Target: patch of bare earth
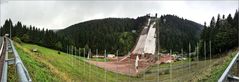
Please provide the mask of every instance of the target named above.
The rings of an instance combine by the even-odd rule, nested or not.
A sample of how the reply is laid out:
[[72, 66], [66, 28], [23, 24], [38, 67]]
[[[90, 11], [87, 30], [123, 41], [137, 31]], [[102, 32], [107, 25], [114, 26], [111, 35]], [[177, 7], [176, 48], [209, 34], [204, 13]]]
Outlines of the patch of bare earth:
[[99, 67], [108, 70], [106, 71], [111, 71], [117, 73], [119, 73], [125, 75], [136, 76], [142, 72], [144, 72], [147, 68], [153, 64], [153, 63], [148, 60], [150, 59], [143, 58], [139, 60], [138, 71], [139, 72], [136, 72], [135, 63], [135, 58], [131, 58], [127, 57], [127, 58], [121, 61], [119, 60], [122, 59], [123, 59], [123, 57], [119, 57], [118, 62], [117, 59], [111, 59], [111, 61], [109, 62], [101, 62], [93, 61], [89, 60], [88, 62], [91, 64], [93, 64]]

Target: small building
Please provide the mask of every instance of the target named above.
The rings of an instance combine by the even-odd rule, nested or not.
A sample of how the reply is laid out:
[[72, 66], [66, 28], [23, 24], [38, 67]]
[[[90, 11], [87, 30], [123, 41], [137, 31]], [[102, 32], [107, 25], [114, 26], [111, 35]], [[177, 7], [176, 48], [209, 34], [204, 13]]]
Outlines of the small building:
[[91, 57], [96, 58], [105, 58], [105, 56], [103, 55], [94, 55]]
[[107, 57], [110, 58], [115, 58], [115, 55], [113, 54], [108, 54]]
[[161, 63], [171, 63], [175, 61], [176, 60], [174, 56], [169, 54], [164, 54], [166, 55], [162, 55], [159, 60], [160, 60]]

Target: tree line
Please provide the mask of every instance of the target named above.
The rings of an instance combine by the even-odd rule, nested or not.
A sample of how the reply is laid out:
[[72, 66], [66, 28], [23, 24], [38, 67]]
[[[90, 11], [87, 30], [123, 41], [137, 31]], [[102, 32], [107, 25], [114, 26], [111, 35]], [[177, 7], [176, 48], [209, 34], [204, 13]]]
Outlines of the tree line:
[[92, 49], [91, 50], [92, 52], [96, 52], [96, 49], [98, 49], [99, 53], [103, 54], [105, 49], [106, 51], [110, 53], [115, 53], [118, 49], [120, 55], [124, 55], [128, 53], [136, 43], [136, 40], [139, 34], [142, 29], [142, 26], [146, 24], [146, 22], [149, 17], [148, 15], [146, 16], [139, 17], [135, 19], [129, 18], [109, 18], [93, 20], [75, 24], [64, 29], [57, 31], [57, 34], [63, 38], [68, 40], [72, 42], [70, 43], [78, 48]]
[[[201, 33], [203, 27], [202, 25], [192, 21], [182, 18], [179, 17], [174, 15], [163, 15], [159, 18], [161, 19], [156, 21], [159, 23], [156, 23], [157, 33], [157, 35], [159, 35], [157, 42], [157, 44], [160, 43], [159, 47], [158, 45], [156, 46], [160, 48], [160, 52], [164, 52], [169, 53], [171, 49], [173, 52], [174, 53], [181, 53], [181, 51], [186, 52], [188, 52], [189, 44], [190, 44], [192, 48], [196, 47], [196, 45], [199, 41], [200, 37], [200, 33]], [[192, 50], [193, 52], [193, 49]]]
[[[40, 29], [34, 26], [30, 26], [22, 25], [21, 21], [13, 25], [11, 19], [7, 19], [4, 24], [0, 29], [0, 35], [2, 36], [7, 33], [9, 34], [11, 28], [11, 35], [14, 40], [19, 42], [23, 42], [36, 44], [50, 48], [67, 52], [71, 52], [74, 54], [78, 55], [83, 53], [83, 50], [88, 51], [90, 48], [93, 53], [95, 53], [97, 48], [100, 54], [103, 54], [105, 49], [110, 53], [115, 53], [118, 49], [121, 55], [127, 54], [133, 47], [136, 43], [136, 40], [143, 27], [147, 23], [148, 15], [134, 19], [130, 18], [109, 18], [92, 20], [75, 24], [64, 29], [54, 32], [53, 30], [45, 29]], [[168, 52], [171, 50], [177, 52], [181, 52], [181, 50], [187, 51], [189, 47], [188, 45], [190, 44], [192, 49], [190, 50], [194, 51], [196, 46], [198, 46], [200, 54], [200, 57], [205, 57], [205, 54], [217, 54], [223, 52], [227, 51], [235, 47], [238, 47], [238, 11], [236, 11], [234, 17], [230, 14], [226, 17], [223, 15], [218, 14], [217, 20], [213, 16], [210, 23], [207, 27], [206, 22], [203, 26], [199, 24], [189, 20], [172, 15], [163, 15], [158, 19], [156, 21], [157, 34], [160, 34], [156, 44], [160, 43], [160, 46], [156, 45], [160, 48], [161, 52]], [[211, 47], [211, 52], [209, 51]], [[80, 53], [78, 52], [80, 49]], [[212, 56], [218, 56], [214, 55]]]
[[141, 27], [146, 24], [147, 18], [150, 16], [146, 15], [146, 16], [139, 17], [135, 19], [129, 18], [109, 18], [92, 20], [76, 24], [73, 25], [61, 30], [54, 32], [53, 30], [45, 29], [41, 29], [34, 26], [29, 25], [31, 26], [22, 25], [21, 21], [16, 23], [18, 24], [13, 25], [11, 19], [7, 19], [4, 24], [0, 29], [0, 33], [2, 37], [4, 34], [8, 34], [11, 32], [12, 39], [19, 42], [20, 43], [22, 42], [35, 44], [54, 49], [59, 50], [65, 52], [71, 52], [72, 54], [79, 55], [83, 55], [84, 50], [87, 54], [90, 48], [92, 52], [95, 53], [97, 48], [99, 52], [101, 54], [103, 54], [105, 49], [106, 51], [110, 53], [115, 53], [118, 49], [121, 55], [128, 53], [135, 43], [136, 39], [138, 35], [142, 29]]
[[12, 19], [7, 19], [4, 24], [0, 29], [0, 35], [2, 36], [6, 34], [9, 34], [12, 38], [14, 40], [18, 41], [19, 43], [23, 42], [36, 44], [50, 48], [60, 50], [64, 51], [63, 50], [63, 43], [68, 44], [69, 44], [68, 41], [61, 38], [54, 32], [52, 31], [54, 30], [44, 29], [45, 28], [41, 29], [31, 25], [29, 26], [24, 25], [20, 22], [16, 22], [18, 23], [14, 25], [13, 24], [11, 20]]
[[217, 19], [214, 17], [213, 16], [210, 23], [208, 26], [205, 22], [204, 24], [204, 28], [201, 34], [200, 41], [199, 45], [200, 57], [206, 57], [211, 56], [208, 54], [212, 54], [212, 57], [218, 57], [218, 53], [220, 53], [228, 51], [233, 48], [238, 47], [238, 16], [239, 14], [237, 9], [233, 18], [231, 14], [230, 13], [227, 17], [224, 15], [222, 15], [222, 18], [220, 14], [218, 14]]

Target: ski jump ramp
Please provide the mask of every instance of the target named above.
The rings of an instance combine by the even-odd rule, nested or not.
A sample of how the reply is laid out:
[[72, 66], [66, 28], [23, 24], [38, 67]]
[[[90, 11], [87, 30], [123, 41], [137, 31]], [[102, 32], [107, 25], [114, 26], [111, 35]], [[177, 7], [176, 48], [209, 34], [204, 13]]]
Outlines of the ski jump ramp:
[[155, 23], [154, 21], [150, 26], [147, 37], [145, 42], [144, 51], [145, 54], [154, 54], [155, 53], [156, 45], [156, 28], [154, 27]]
[[140, 35], [136, 45], [132, 52], [132, 54], [153, 54], [155, 53], [156, 45], [156, 36], [155, 38], [156, 34], [156, 28], [154, 26], [156, 23], [154, 20], [151, 24], [150, 22], [152, 21], [149, 17], [147, 25], [144, 27]]

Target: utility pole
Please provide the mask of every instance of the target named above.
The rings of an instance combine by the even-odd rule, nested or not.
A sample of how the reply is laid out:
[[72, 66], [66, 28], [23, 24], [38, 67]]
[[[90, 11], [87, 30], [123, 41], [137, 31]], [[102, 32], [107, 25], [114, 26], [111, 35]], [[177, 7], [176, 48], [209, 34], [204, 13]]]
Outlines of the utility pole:
[[66, 52], [68, 55], [68, 44], [66, 47]]
[[11, 38], [11, 24], [9, 22], [10, 26], [9, 24], [10, 28], [10, 35], [9, 33], [10, 36], [10, 40]]
[[[118, 70], [119, 58], [118, 54], [118, 50], [116, 51], [117, 59], [117, 65], [116, 70]], [[118, 78], [119, 74], [117, 72], [117, 82], [118, 82], [119, 79]]]
[[188, 60], [189, 58], [189, 71], [190, 73], [191, 65], [191, 44], [189, 42], [189, 55], [188, 53], [189, 57]]
[[[160, 59], [160, 44], [159, 33], [160, 35], [159, 30], [159, 24], [161, 23], [158, 23], [158, 29], [157, 27], [156, 31], [158, 35], [157, 36], [158, 42], [157, 40], [158, 44], [158, 60], [157, 61], [161, 60]], [[157, 64], [158, 66], [157, 65], [158, 69], [158, 74], [160, 70], [159, 68], [159, 64]], [[158, 77], [157, 81], [159, 82], [159, 79], [160, 75], [158, 75]], [[157, 13], [155, 14], [157, 15]], [[155, 17], [157, 18], [157, 16]], [[157, 21], [157, 20], [156, 19], [156, 21]], [[160, 20], [159, 19], [159, 21], [160, 21]], [[156, 25], [157, 25], [157, 24], [156, 23]]]
[[[130, 62], [131, 60], [130, 56], [130, 52], [128, 52], [129, 56], [129, 65], [132, 63]], [[131, 73], [130, 66], [129, 67], [129, 75]], [[130, 82], [130, 75], [129, 77], [129, 82]]]
[[[209, 61], [211, 65], [211, 41], [210, 39], [209, 44], [210, 48], [209, 46], [210, 50], [209, 48], [210, 52], [210, 54], [209, 52], [210, 56], [210, 60]], [[210, 70], [211, 72], [211, 68], [209, 66]]]
[[205, 61], [206, 59], [206, 42], [204, 40], [204, 51]]
[[[106, 62], [106, 54], [107, 54], [105, 49], [104, 52], [104, 62]], [[105, 79], [105, 82], [107, 82], [106, 72], [106, 68], [104, 69], [105, 73], [104, 75]]]
[[[84, 75], [86, 71], [85, 65], [86, 67], [86, 61], [84, 61]], [[86, 59], [85, 54], [85, 47], [83, 51], [84, 59], [85, 60]]]
[[[172, 82], [172, 78], [173, 80], [172, 75], [172, 70], [173, 72], [172, 67], [172, 62], [170, 62], [170, 72], [169, 70], [170, 74], [170, 82]], [[170, 58], [172, 61], [172, 50], [170, 48]]]

